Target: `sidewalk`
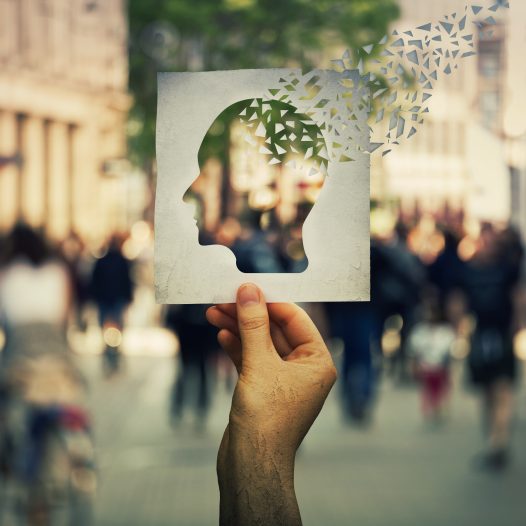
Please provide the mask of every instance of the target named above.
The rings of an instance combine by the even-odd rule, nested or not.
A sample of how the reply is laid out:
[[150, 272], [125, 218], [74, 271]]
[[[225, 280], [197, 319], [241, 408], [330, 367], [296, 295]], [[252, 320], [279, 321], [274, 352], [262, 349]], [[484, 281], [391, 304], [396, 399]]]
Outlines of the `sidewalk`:
[[[526, 392], [522, 391], [515, 440], [515, 463], [507, 473], [494, 477], [476, 472], [471, 468], [470, 459], [482, 446], [476, 398], [457, 385], [449, 422], [443, 429], [427, 429], [420, 420], [417, 392], [412, 388], [398, 388], [387, 383], [382, 387], [373, 426], [366, 430], [349, 429], [341, 423], [335, 395], [330, 399], [299, 453], [296, 472], [297, 490], [305, 526], [443, 526], [450, 524], [465, 526], [522, 526], [526, 512]], [[95, 413], [101, 480], [97, 511], [99, 526], [211, 526], [217, 524], [218, 494], [215, 473], [215, 455], [228, 415], [229, 395], [223, 385], [218, 386], [206, 434], [196, 434], [190, 419], [177, 430], [168, 426], [168, 395], [174, 373], [174, 362], [169, 358], [127, 357], [124, 375], [108, 381], [101, 379], [98, 357], [86, 356], [80, 360], [92, 384], [92, 401]]]

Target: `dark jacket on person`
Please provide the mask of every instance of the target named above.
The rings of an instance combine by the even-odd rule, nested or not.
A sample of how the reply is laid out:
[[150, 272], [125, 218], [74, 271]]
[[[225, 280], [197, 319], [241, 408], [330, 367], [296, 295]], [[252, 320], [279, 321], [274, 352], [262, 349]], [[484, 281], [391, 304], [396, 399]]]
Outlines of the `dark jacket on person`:
[[91, 284], [91, 291], [94, 301], [99, 305], [114, 305], [120, 303], [130, 303], [132, 299], [132, 283], [130, 273], [131, 270], [129, 261], [117, 249], [110, 249], [107, 254], [97, 261], [94, 267]]

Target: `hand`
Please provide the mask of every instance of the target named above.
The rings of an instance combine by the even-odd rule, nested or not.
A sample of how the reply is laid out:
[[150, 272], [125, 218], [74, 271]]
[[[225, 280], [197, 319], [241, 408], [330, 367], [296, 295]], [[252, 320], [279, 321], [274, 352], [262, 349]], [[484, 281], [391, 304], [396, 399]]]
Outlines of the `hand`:
[[239, 380], [234, 393], [230, 418], [230, 425], [241, 431], [256, 431], [264, 435], [278, 451], [295, 452], [320, 411], [327, 396], [336, 378], [335, 368], [327, 348], [314, 324], [301, 308], [292, 304], [265, 304], [262, 292], [253, 285], [248, 284], [240, 287], [237, 304], [220, 305], [209, 309], [207, 313], [208, 321], [220, 329], [217, 339], [233, 361], [239, 373]]
[[[301, 524], [293, 489], [294, 458], [298, 447], [319, 413], [330, 390], [336, 379], [336, 371], [330, 355], [318, 331], [306, 313], [295, 304], [266, 304], [262, 293], [255, 285], [247, 284], [238, 290], [237, 304], [212, 307], [207, 312], [207, 320], [220, 329], [218, 340], [237, 368], [239, 376], [233, 398], [229, 421], [218, 455], [218, 473], [221, 492], [222, 523], [250, 525], [258, 509], [261, 521], [270, 524]], [[229, 496], [237, 495], [243, 490], [251, 500], [249, 517], [240, 509], [237, 496], [229, 500]], [[287, 515], [267, 516], [278, 508]]]

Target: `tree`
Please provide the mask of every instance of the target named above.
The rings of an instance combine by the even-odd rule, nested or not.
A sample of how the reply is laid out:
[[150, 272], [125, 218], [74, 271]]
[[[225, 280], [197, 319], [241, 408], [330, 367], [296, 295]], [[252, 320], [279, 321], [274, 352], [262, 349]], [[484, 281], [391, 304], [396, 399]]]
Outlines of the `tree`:
[[324, 58], [337, 58], [342, 47], [356, 48], [380, 40], [387, 31], [390, 22], [397, 18], [399, 10], [395, 0], [129, 0], [130, 48], [130, 87], [134, 100], [129, 122], [130, 154], [133, 161], [149, 169], [155, 156], [156, 78], [157, 71], [180, 71], [278, 67], [298, 67], [307, 68], [328, 66]]

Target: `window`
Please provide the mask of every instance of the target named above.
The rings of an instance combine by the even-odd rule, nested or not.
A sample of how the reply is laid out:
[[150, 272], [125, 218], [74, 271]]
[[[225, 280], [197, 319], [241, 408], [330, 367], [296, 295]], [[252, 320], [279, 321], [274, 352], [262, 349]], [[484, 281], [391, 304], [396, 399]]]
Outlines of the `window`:
[[[486, 51], [481, 51], [479, 62], [479, 72], [482, 77], [488, 79], [492, 79], [497, 77], [501, 69], [501, 58], [500, 49], [493, 49], [493, 48]], [[481, 46], [482, 48], [486, 46]]]
[[480, 95], [480, 110], [482, 123], [485, 127], [492, 128], [496, 128], [499, 115], [500, 105], [500, 95], [498, 91], [483, 91]]

